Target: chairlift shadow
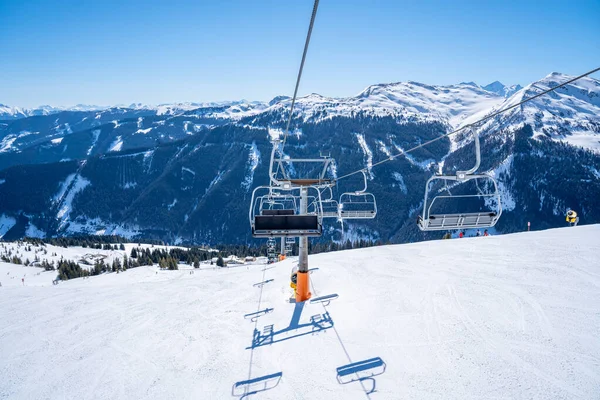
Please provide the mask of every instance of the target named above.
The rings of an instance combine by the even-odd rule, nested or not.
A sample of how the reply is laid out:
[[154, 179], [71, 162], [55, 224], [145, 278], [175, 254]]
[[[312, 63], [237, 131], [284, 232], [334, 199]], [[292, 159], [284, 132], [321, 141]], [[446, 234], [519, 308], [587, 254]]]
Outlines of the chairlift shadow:
[[246, 398], [249, 396], [275, 388], [280, 383], [282, 376], [282, 372], [272, 374], [237, 382], [232, 386], [232, 396], [237, 397], [241, 400]]
[[306, 302], [296, 303], [293, 314], [288, 327], [279, 330], [275, 330], [273, 325], [267, 325], [263, 328], [262, 332], [257, 329], [254, 330], [252, 342], [251, 346], [245, 349], [252, 349], [303, 336], [320, 332], [332, 328], [334, 323], [328, 312], [321, 314], [317, 314], [310, 317], [310, 321], [306, 323], [300, 323], [300, 319]]
[[[376, 391], [376, 380], [373, 378], [382, 374], [386, 371], [386, 363], [379, 357], [373, 358], [345, 365], [337, 368], [336, 370], [337, 374], [336, 378], [339, 384], [348, 384], [354, 382], [361, 382], [366, 393], [368, 395]], [[370, 383], [372, 387], [368, 388], [365, 385], [366, 381]]]
[[251, 322], [256, 322], [257, 319], [262, 316], [272, 312], [275, 309], [271, 308], [265, 308], [265, 309], [255, 312], [247, 314], [244, 315], [244, 319], [250, 319]]
[[272, 282], [274, 280], [272, 279], [267, 279], [267, 280], [253, 284], [254, 287], [259, 287], [259, 288], [263, 286], [268, 283]]
[[320, 303], [324, 305], [325, 307], [329, 305], [331, 301], [336, 300], [339, 296], [339, 295], [335, 293], [331, 294], [317, 297], [310, 299], [310, 303], [313, 304]]

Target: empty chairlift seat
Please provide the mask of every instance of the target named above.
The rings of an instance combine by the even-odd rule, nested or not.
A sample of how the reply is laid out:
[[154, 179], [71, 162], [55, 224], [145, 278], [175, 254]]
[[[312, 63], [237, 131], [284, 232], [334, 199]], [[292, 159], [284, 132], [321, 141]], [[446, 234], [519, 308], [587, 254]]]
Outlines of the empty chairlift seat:
[[426, 221], [421, 217], [419, 217], [418, 224], [421, 229], [436, 230], [444, 230], [474, 228], [482, 228], [494, 226], [498, 218], [498, 214], [495, 212], [480, 212], [476, 213], [444, 214], [431, 214]]
[[364, 184], [364, 189], [356, 191], [344, 193], [340, 196], [339, 203], [339, 217], [342, 219], [371, 219], [376, 217], [377, 213], [377, 205], [375, 196], [371, 193], [367, 192], [367, 176], [364, 170], [360, 172], [363, 174]]
[[[474, 137], [475, 153], [475, 165], [467, 171], [457, 171], [455, 175], [446, 175], [438, 174], [433, 176], [427, 181], [423, 203], [423, 213], [418, 217], [417, 224], [422, 231], [447, 230], [474, 228], [487, 228], [492, 227], [496, 224], [502, 213], [501, 198], [497, 183], [493, 176], [486, 174], [476, 173], [480, 166], [481, 157], [479, 137], [476, 129], [471, 128]], [[439, 211], [440, 208], [448, 210], [443, 204], [449, 201], [462, 203], [461, 208], [468, 207], [475, 210], [468, 212], [456, 212], [456, 203], [450, 213]], [[466, 192], [451, 194], [450, 187], [454, 191], [462, 186]], [[436, 184], [443, 185], [440, 189], [434, 190]], [[480, 183], [484, 183], [485, 191], [481, 189]], [[475, 206], [470, 202], [476, 201]], [[488, 209], [482, 212], [481, 208]], [[450, 182], [451, 187], [447, 186]], [[442, 192], [447, 194], [438, 194]], [[437, 202], [438, 206], [434, 207]]]

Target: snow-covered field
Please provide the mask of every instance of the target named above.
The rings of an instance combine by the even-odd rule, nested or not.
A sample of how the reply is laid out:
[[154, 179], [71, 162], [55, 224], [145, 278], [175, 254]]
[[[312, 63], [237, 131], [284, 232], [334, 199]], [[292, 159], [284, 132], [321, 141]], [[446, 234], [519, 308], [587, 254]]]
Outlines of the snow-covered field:
[[[160, 271], [151, 266], [41, 287], [35, 283], [49, 281], [48, 273], [31, 268], [0, 263], [0, 399], [228, 399], [258, 392], [245, 398], [279, 399], [598, 399], [600, 394], [600, 225], [491, 237], [447, 240], [371, 248], [310, 256], [313, 296], [339, 295], [329, 303], [290, 304], [289, 274], [294, 259], [268, 266], [260, 265], [221, 269]], [[26, 286], [4, 284], [6, 277], [27, 273]]]

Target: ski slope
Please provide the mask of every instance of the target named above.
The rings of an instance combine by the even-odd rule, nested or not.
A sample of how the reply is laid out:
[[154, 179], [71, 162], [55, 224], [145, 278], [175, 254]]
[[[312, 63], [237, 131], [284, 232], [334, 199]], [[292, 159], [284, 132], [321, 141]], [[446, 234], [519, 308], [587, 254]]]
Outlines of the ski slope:
[[[51, 274], [31, 268], [0, 263], [0, 399], [231, 399], [257, 391], [247, 399], [598, 399], [600, 392], [600, 224], [502, 236], [458, 239], [379, 247], [310, 256], [313, 296], [339, 295], [329, 303], [290, 304], [289, 274], [294, 259], [268, 266], [259, 265], [217, 269], [162, 271], [150, 266], [47, 286], [36, 285], [36, 279], [48, 281]], [[4, 284], [7, 274], [32, 274], [25, 286]], [[371, 361], [348, 368], [337, 369], [366, 359]], [[256, 319], [245, 315], [264, 310]], [[377, 390], [369, 394], [374, 383]], [[370, 379], [356, 380], [374, 374]]]

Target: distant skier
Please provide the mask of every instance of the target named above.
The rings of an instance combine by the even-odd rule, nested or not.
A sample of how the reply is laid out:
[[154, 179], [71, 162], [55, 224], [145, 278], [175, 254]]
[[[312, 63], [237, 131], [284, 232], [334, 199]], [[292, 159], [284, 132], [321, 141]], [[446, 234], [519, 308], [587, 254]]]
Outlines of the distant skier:
[[479, 237], [481, 236], [481, 234], [480, 230], [477, 230], [476, 232], [476, 236]]
[[24, 278], [22, 278], [22, 283], [24, 287]]
[[461, 231], [459, 234], [459, 238], [463, 238], [464, 237], [464, 233]]
[[489, 236], [488, 230], [486, 230], [488, 229], [484, 230], [484, 232], [483, 236]]

